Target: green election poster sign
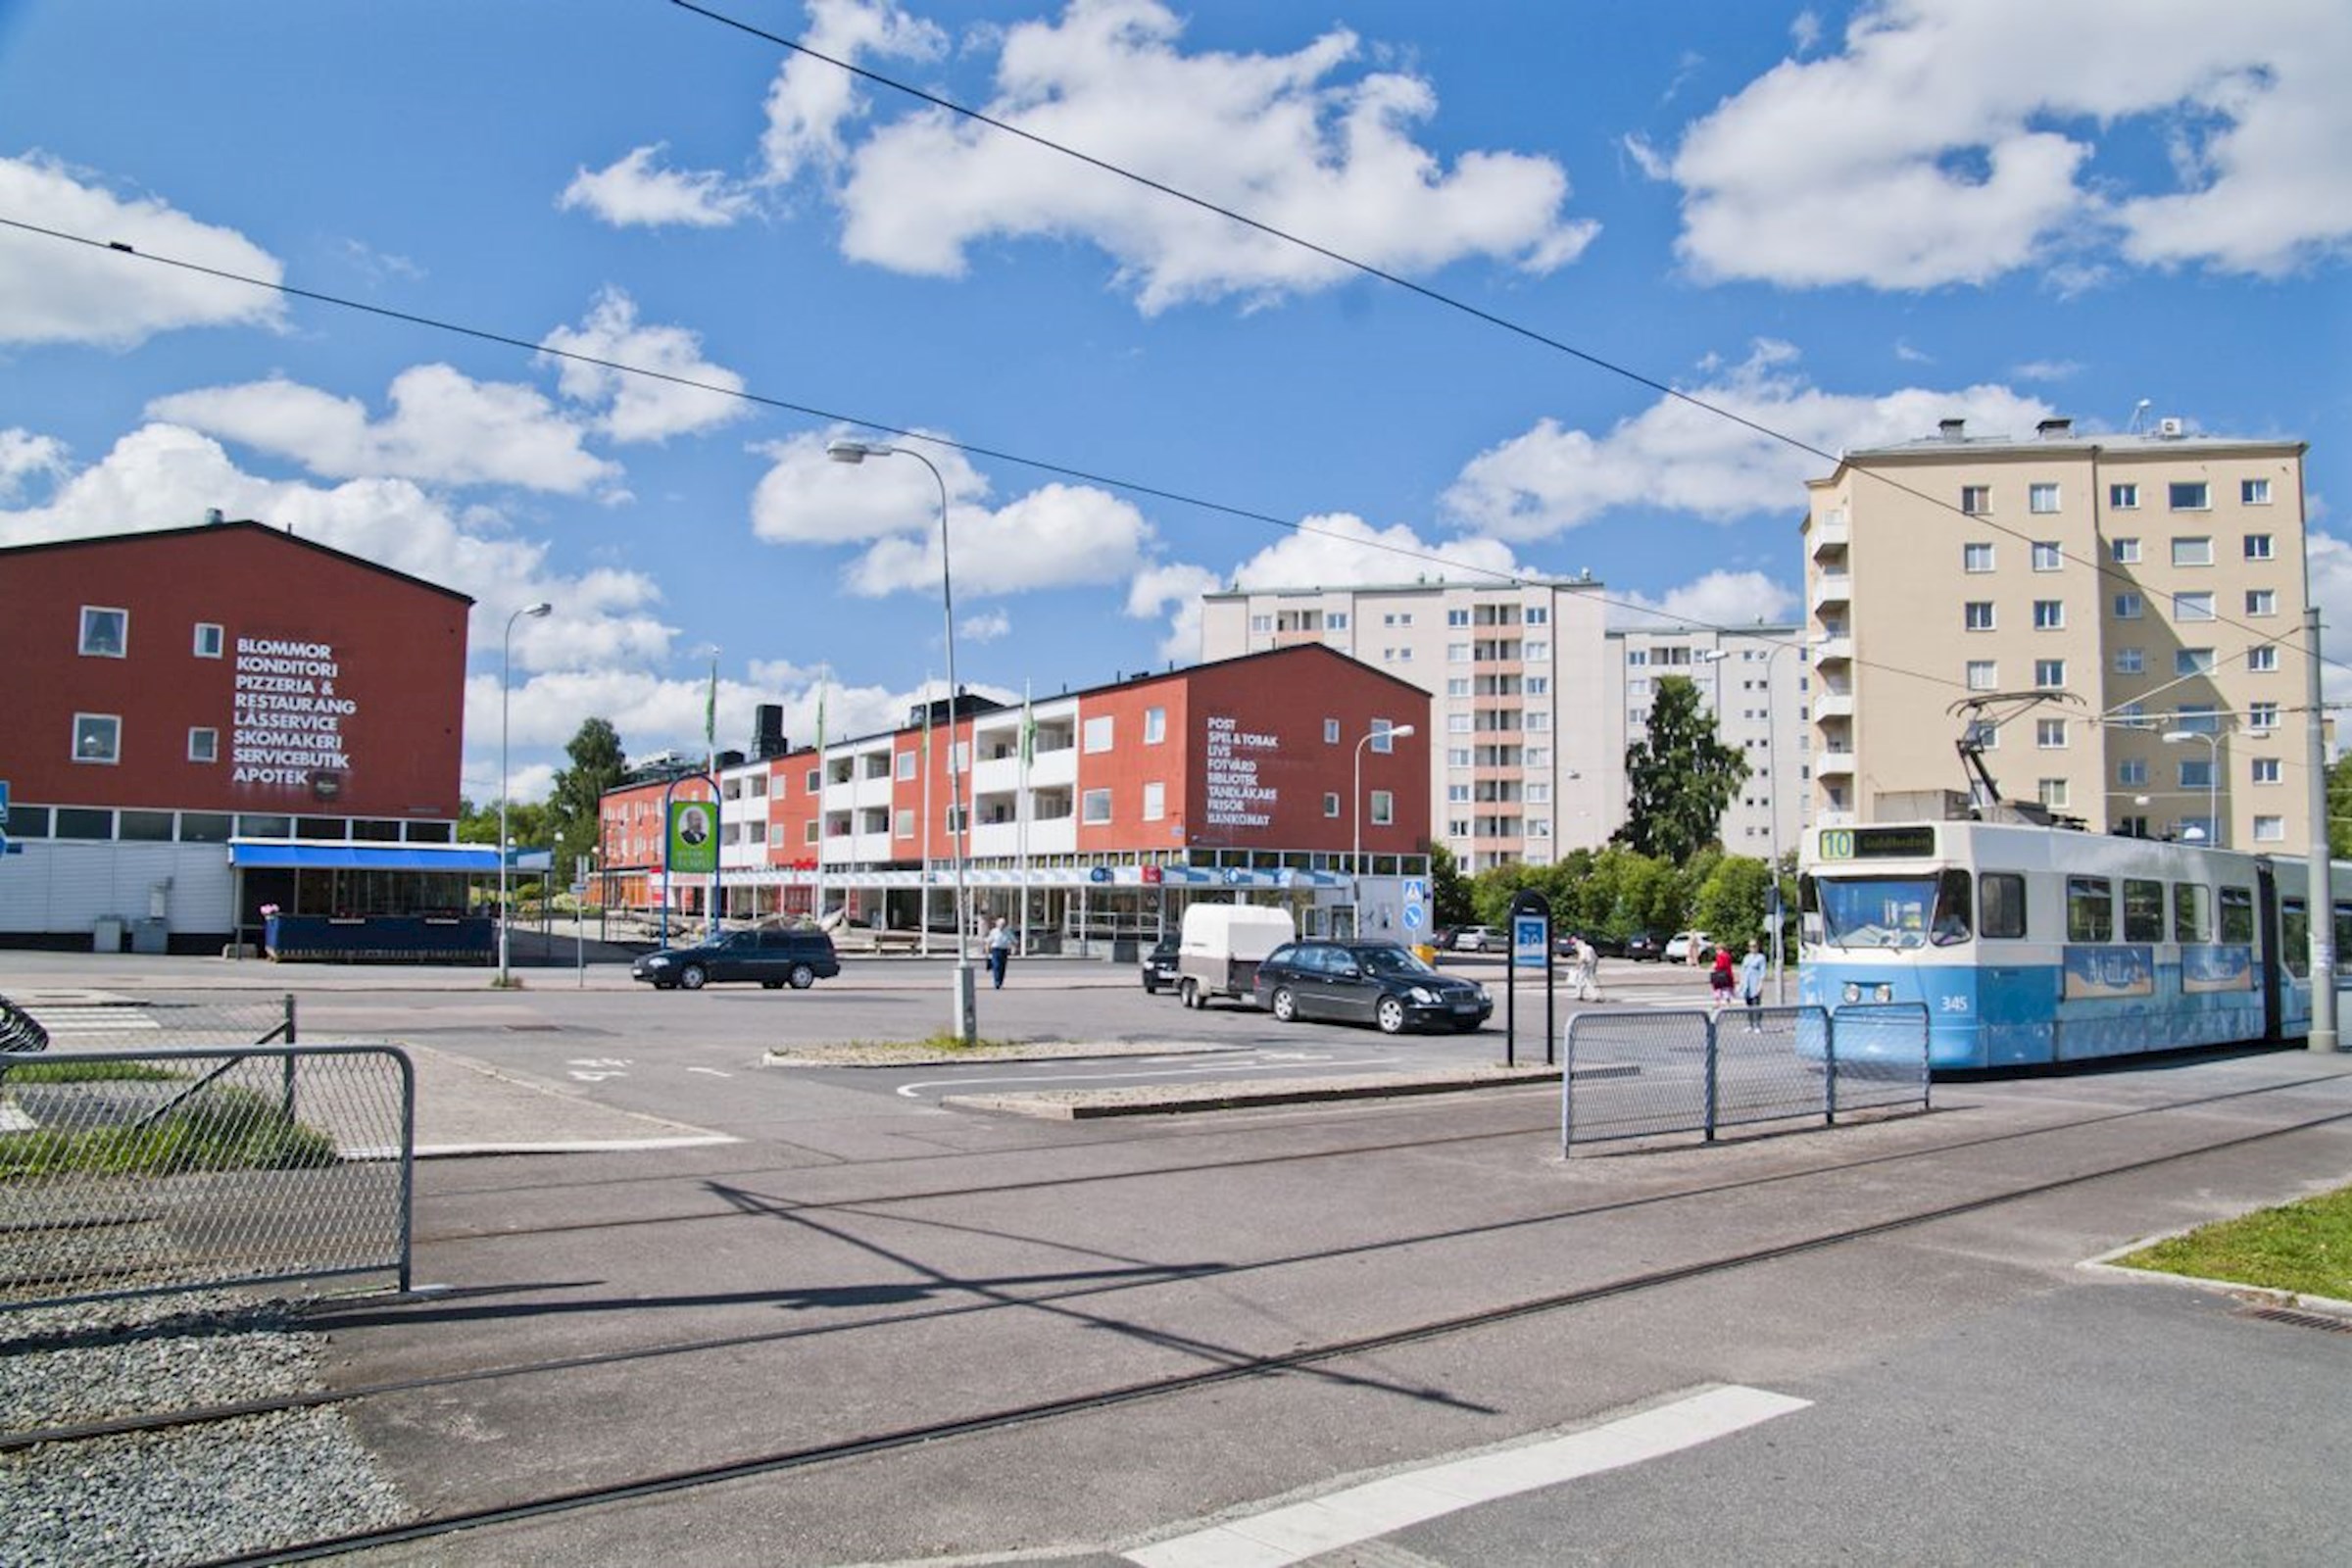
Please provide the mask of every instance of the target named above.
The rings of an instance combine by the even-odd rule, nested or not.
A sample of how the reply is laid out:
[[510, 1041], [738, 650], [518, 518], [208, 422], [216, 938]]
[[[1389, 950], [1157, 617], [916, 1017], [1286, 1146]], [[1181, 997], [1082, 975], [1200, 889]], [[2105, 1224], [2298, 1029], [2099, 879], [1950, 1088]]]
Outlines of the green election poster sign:
[[711, 873], [717, 869], [717, 812], [714, 804], [705, 801], [671, 802], [669, 808], [667, 869], [674, 873]]

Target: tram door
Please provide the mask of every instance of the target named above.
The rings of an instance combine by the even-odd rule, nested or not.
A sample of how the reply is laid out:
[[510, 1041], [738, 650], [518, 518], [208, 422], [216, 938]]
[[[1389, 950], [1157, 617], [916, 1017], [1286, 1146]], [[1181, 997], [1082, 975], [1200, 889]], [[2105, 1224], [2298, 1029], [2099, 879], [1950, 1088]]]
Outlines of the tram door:
[[2281, 987], [2283, 967], [2282, 944], [2276, 871], [2267, 859], [2256, 865], [2258, 929], [2261, 946], [2255, 957], [2262, 994], [2264, 1029], [2263, 1040], [2277, 1043], [2281, 1037]]

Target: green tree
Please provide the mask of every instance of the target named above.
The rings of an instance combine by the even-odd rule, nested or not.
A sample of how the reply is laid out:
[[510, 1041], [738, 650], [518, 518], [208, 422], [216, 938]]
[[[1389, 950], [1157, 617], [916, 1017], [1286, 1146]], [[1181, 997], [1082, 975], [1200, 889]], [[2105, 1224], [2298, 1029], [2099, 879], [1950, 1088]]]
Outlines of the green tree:
[[[509, 801], [507, 813], [509, 836], [518, 848], [548, 843], [549, 825], [548, 808], [545, 803]], [[461, 800], [461, 816], [456, 831], [457, 842], [495, 847], [499, 841], [499, 808], [496, 800], [478, 808], [469, 800]]]
[[2328, 835], [2331, 858], [2352, 858], [2352, 756], [2347, 756], [2328, 767]]
[[1745, 857], [1726, 856], [1718, 859], [1696, 891], [1691, 905], [1694, 926], [1707, 932], [1723, 945], [1741, 950], [1750, 939], [1763, 943], [1766, 938], [1766, 891], [1770, 878], [1766, 861]]
[[565, 748], [571, 766], [558, 771], [548, 805], [556, 857], [554, 864], [559, 878], [568, 880], [579, 856], [594, 853], [600, 839], [600, 797], [620, 782], [625, 772], [625, 756], [616, 728], [603, 716], [587, 718]]
[[1435, 925], [1445, 926], [1476, 923], [1472, 884], [1461, 872], [1455, 858], [1445, 845], [1433, 843], [1429, 848], [1432, 900], [1434, 906], [1431, 917]]
[[1626, 756], [1629, 795], [1628, 822], [1616, 837], [1642, 854], [1680, 866], [1716, 839], [1720, 818], [1750, 771], [1743, 755], [1718, 740], [1714, 719], [1702, 710], [1696, 686], [1688, 677], [1670, 676], [1657, 681], [1645, 738], [1629, 746]]

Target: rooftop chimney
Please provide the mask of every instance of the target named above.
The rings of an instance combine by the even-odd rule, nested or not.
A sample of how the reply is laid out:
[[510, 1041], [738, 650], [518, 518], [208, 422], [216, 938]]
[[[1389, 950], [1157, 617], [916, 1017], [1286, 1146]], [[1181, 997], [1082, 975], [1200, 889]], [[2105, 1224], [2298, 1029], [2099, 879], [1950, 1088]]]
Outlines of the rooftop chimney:
[[2040, 439], [2048, 440], [2071, 436], [2072, 417], [2054, 416], [2039, 421], [2036, 426], [2037, 435]]
[[1938, 428], [1941, 439], [1948, 442], [1960, 442], [1964, 437], [1965, 419], [1961, 417], [1947, 417], [1939, 421]]

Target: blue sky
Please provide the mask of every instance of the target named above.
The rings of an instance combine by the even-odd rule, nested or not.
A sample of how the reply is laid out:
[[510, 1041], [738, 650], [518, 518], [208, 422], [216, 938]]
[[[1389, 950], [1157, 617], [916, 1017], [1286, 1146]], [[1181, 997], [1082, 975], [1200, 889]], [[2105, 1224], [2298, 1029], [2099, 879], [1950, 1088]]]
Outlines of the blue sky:
[[[1827, 466], [1618, 374], [662, 0], [349, 6], [0, 0], [0, 220], [137, 249], [139, 258], [0, 227], [0, 543], [195, 523], [208, 507], [273, 521], [476, 596], [465, 788], [497, 794], [499, 637], [512, 611], [545, 598], [557, 612], [514, 632], [514, 793], [537, 796], [582, 718], [611, 717], [633, 753], [699, 745], [709, 662], [718, 662], [720, 745], [744, 745], [756, 702], [782, 702], [794, 740], [812, 740], [820, 687], [834, 733], [888, 726], [945, 666], [932, 478], [910, 460], [828, 464], [823, 443], [871, 422], [993, 453], [926, 445], [950, 486], [959, 678], [998, 695], [1077, 688], [1198, 657], [1192, 610], [1204, 586], [1393, 581], [1431, 572], [1594, 573], [1628, 609], [1725, 624], [1796, 613], [1803, 478]], [[2352, 554], [2338, 538], [2352, 385], [2352, 11], [2336, 0], [2241, 0], [2224, 28], [2186, 0], [1918, 0], [1870, 6], [1145, 3], [892, 5], [728, 0], [710, 9], [1181, 188], [1829, 451], [1923, 436], [1946, 414], [2024, 435], [2047, 413], [2121, 429], [2139, 402], [2208, 432], [2308, 440], [2313, 586], [2334, 628], [2352, 626]], [[168, 257], [768, 399], [753, 402], [170, 268]]]

